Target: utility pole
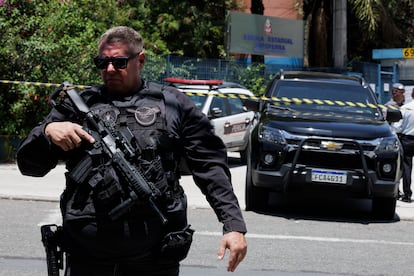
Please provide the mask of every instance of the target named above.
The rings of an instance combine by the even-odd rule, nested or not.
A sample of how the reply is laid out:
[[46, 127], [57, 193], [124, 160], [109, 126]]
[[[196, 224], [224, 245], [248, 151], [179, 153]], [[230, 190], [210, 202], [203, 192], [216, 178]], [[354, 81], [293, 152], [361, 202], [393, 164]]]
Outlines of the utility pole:
[[347, 0], [333, 0], [334, 7], [334, 11], [333, 15], [334, 19], [333, 34], [333, 54], [334, 68], [341, 69], [345, 69], [347, 64]]
[[[263, 0], [251, 0], [251, 7], [250, 9], [252, 14], [256, 14], [261, 15], [263, 16], [264, 12], [264, 9]], [[260, 63], [264, 64], [264, 56], [262, 55], [252, 55], [252, 62], [255, 63]]]

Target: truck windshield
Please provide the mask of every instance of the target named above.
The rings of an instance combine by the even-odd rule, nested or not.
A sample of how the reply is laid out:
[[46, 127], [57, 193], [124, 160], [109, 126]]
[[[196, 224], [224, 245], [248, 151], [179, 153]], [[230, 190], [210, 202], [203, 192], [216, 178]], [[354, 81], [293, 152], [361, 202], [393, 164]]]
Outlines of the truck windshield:
[[368, 88], [353, 84], [347, 84], [331, 82], [330, 83], [313, 81], [302, 82], [304, 81], [284, 80], [286, 81], [280, 81], [273, 91], [271, 96], [280, 99], [300, 99], [294, 104], [290, 103], [290, 107], [296, 110], [310, 110], [319, 111], [340, 112], [344, 112], [378, 117], [380, 112], [377, 106], [376, 100]]

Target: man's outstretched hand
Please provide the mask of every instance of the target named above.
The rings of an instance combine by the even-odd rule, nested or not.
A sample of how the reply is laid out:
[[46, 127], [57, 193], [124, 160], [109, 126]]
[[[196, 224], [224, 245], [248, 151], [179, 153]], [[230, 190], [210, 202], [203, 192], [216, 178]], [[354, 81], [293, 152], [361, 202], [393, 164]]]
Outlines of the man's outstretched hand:
[[247, 242], [243, 233], [237, 232], [230, 232], [223, 235], [219, 249], [218, 254], [218, 259], [222, 260], [225, 255], [226, 249], [229, 249], [230, 254], [227, 266], [227, 271], [234, 272], [239, 264], [244, 258], [247, 252]]

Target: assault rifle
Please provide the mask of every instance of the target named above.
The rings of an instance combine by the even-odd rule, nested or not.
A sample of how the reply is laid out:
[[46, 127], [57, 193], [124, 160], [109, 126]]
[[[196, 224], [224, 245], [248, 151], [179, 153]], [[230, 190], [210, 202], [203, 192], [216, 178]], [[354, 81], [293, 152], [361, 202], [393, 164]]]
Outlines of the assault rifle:
[[62, 237], [62, 227], [54, 224], [41, 225], [41, 231], [42, 241], [46, 252], [47, 266], [48, 276], [59, 276], [59, 269], [63, 269], [63, 252], [61, 247]]
[[130, 162], [136, 158], [136, 154], [134, 149], [124, 134], [116, 130], [106, 122], [92, 112], [71, 84], [64, 82], [62, 90], [57, 90], [51, 97], [52, 104], [56, 106], [56, 99], [62, 100], [66, 95], [74, 105], [78, 112], [85, 121], [87, 125], [92, 132], [95, 142], [93, 146], [95, 149], [99, 149], [110, 159], [111, 159], [115, 169], [126, 182], [127, 188], [129, 194], [127, 199], [119, 204], [113, 209], [108, 214], [113, 221], [125, 214], [134, 204], [140, 202], [147, 203], [155, 212], [159, 217], [163, 225], [167, 224], [167, 219], [156, 205], [154, 199], [161, 194], [159, 190], [153, 183], [146, 180], [137, 167]]

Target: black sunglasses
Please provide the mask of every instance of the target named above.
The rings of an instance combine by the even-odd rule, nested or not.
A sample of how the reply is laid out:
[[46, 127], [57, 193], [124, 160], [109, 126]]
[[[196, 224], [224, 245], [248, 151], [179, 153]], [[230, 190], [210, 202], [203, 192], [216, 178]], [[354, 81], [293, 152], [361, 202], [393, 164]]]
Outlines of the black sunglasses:
[[140, 53], [138, 53], [136, 54], [131, 55], [128, 57], [119, 57], [107, 58], [103, 58], [99, 57], [99, 56], [94, 58], [94, 62], [97, 68], [97, 69], [104, 70], [102, 69], [107, 69], [109, 63], [111, 63], [116, 70], [120, 69], [124, 69], [127, 67], [128, 61], [132, 59]]

